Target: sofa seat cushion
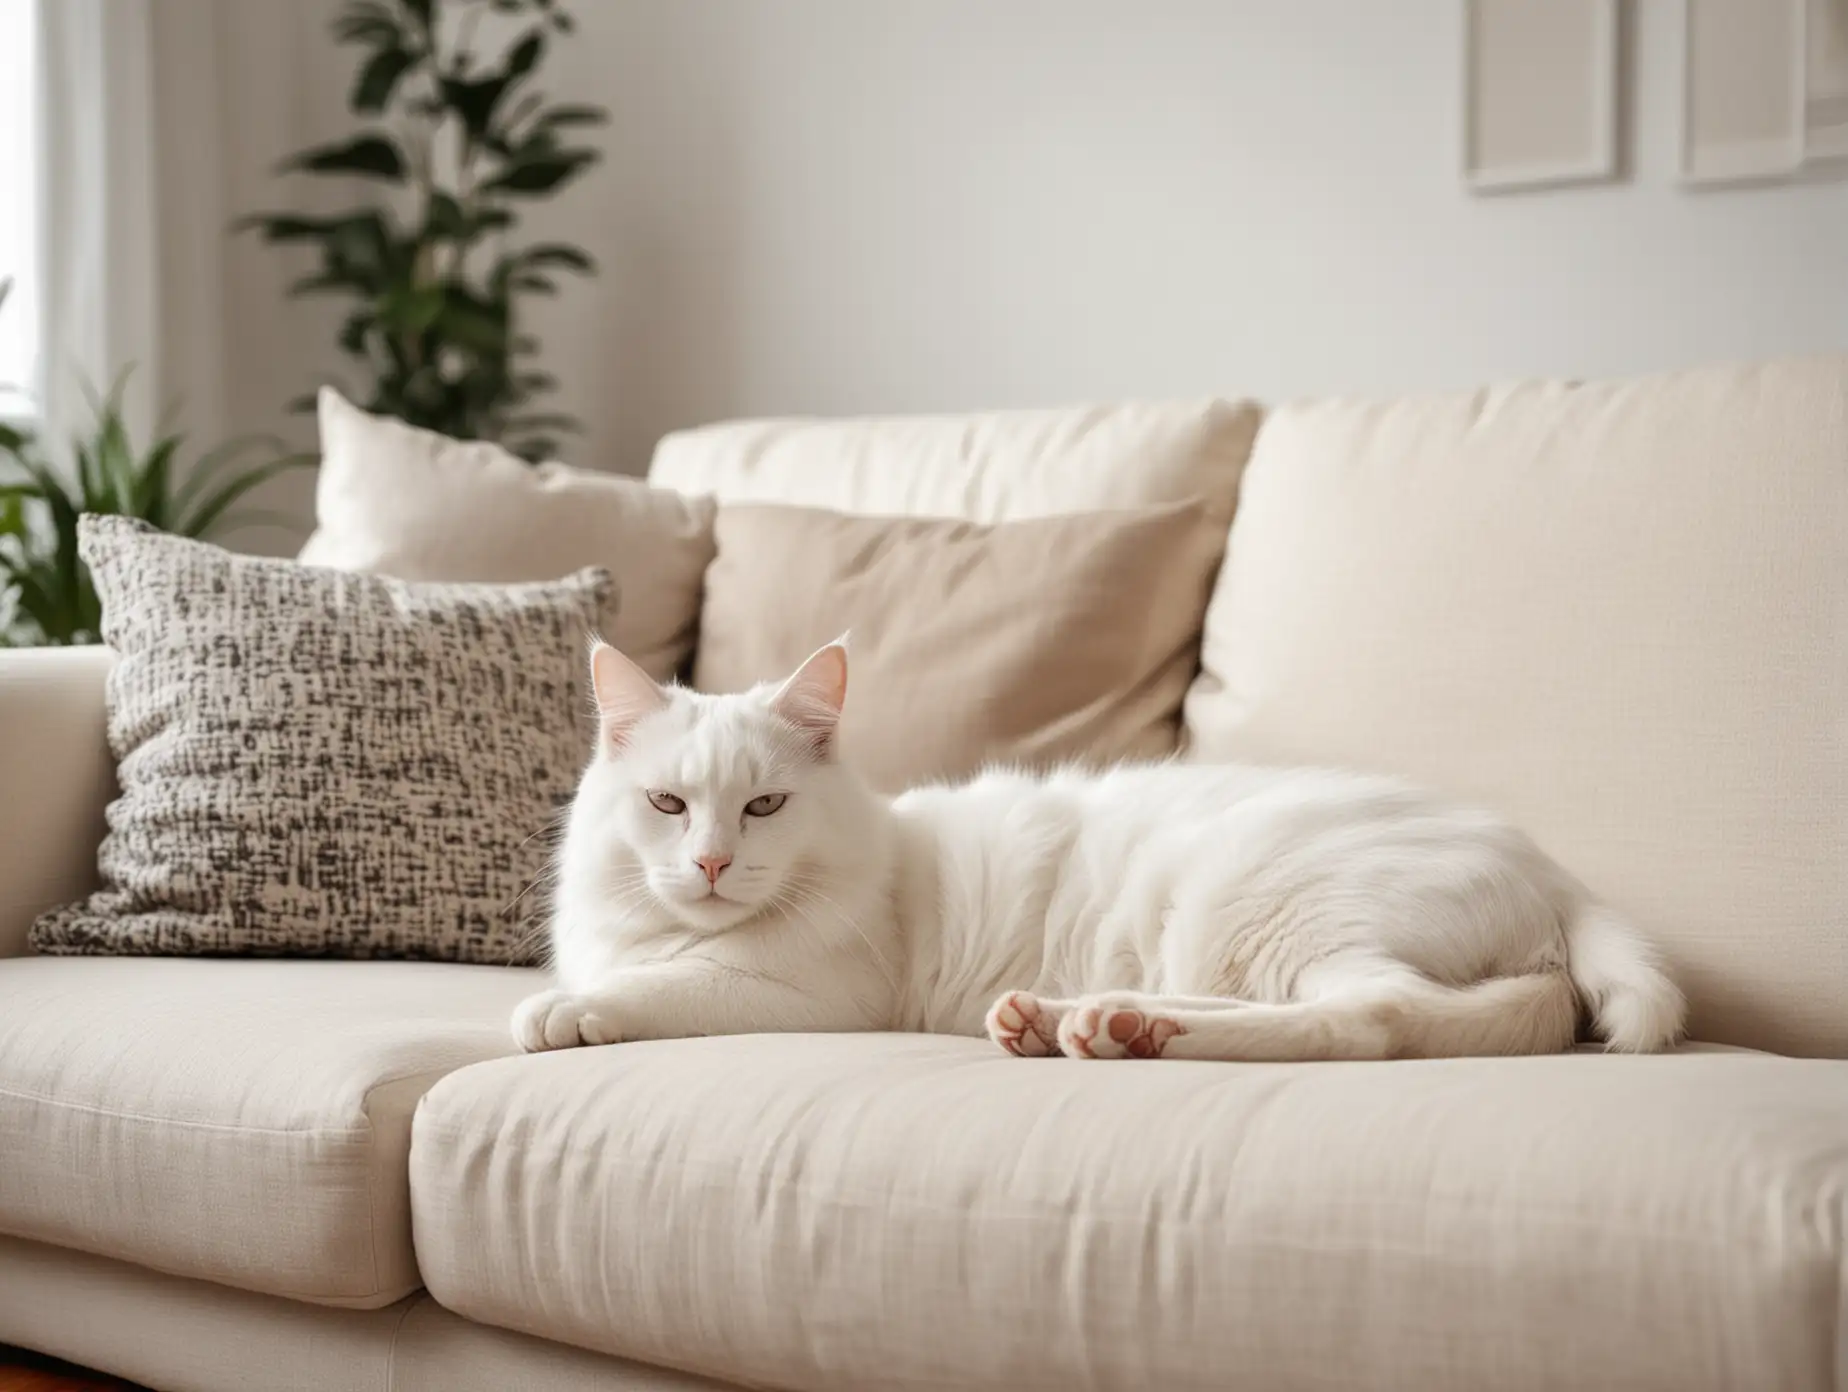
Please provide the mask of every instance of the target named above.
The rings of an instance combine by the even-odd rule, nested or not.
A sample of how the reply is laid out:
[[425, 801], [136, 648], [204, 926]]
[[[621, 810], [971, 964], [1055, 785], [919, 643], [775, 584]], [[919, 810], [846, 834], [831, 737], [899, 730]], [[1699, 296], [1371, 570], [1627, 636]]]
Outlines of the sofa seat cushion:
[[450, 1076], [425, 1096], [414, 1125], [412, 1189], [418, 1255], [431, 1295], [463, 1316], [591, 1348], [772, 1387], [849, 1389], [1194, 1388], [1386, 1386], [1428, 1389], [1827, 1387], [1839, 1326], [1848, 1159], [1848, 1064], [1732, 1052], [1285, 1066], [1015, 1061], [976, 1039], [875, 1035], [739, 1037], [618, 1046], [499, 1061]]
[[31, 957], [0, 962], [0, 1233], [122, 1259], [166, 1272], [331, 1305], [367, 1307], [389, 1304], [420, 1285], [412, 1249], [407, 1184], [411, 1113], [423, 1091], [450, 1070], [512, 1051], [508, 1020], [515, 1001], [532, 989], [532, 973], [510, 969], [421, 963]]

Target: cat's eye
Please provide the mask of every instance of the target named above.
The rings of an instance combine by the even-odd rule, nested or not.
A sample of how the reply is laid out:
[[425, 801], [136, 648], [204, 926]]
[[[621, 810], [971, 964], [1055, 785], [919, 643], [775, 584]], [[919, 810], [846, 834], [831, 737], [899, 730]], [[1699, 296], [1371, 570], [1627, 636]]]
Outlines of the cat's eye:
[[647, 794], [650, 803], [657, 811], [669, 815], [680, 815], [686, 811], [686, 804], [682, 798], [667, 792], [655, 791]]
[[746, 804], [745, 811], [747, 815], [755, 817], [767, 817], [778, 811], [786, 803], [787, 795], [782, 793], [768, 793], [755, 798]]

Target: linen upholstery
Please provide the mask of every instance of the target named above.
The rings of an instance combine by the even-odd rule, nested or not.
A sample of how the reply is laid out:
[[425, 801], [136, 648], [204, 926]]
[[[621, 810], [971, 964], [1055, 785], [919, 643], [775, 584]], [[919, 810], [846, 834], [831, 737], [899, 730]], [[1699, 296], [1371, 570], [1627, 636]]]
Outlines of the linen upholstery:
[[853, 631], [849, 693], [840, 735], [841, 755], [875, 786], [891, 790], [972, 774], [991, 761], [1036, 765], [1167, 757], [1177, 746], [1182, 699], [1198, 668], [1199, 619], [1224, 547], [1224, 522], [1198, 501], [1168, 506], [1038, 518], [988, 526], [949, 519], [864, 517], [805, 508], [727, 504], [716, 519], [717, 555], [706, 582], [695, 684], [703, 692], [732, 692], [788, 676], [806, 656], [843, 632]]
[[100, 646], [8, 650], [0, 654], [0, 959], [23, 953], [31, 923], [39, 913], [88, 893], [95, 886], [95, 851], [105, 829], [105, 808], [114, 791], [114, 761], [107, 744], [104, 685], [114, 658], [108, 647]]
[[1789, 1052], [1848, 1057], [1848, 367], [1843, 355], [1592, 384], [1534, 383], [1391, 401], [1315, 400], [1272, 410], [1258, 439], [1205, 628], [1202, 676], [1187, 700], [1187, 736], [1197, 758], [1340, 764], [1393, 772], [1499, 808], [1659, 943], [1691, 1001], [1694, 1036]]
[[420, 1293], [374, 1310], [332, 1309], [170, 1276], [107, 1259], [0, 1236], [0, 1342], [30, 1347], [155, 1388], [182, 1388], [190, 1392], [557, 1392], [724, 1392], [730, 1385], [612, 1358], [466, 1321]]
[[693, 651], [702, 575], [712, 556], [712, 501], [650, 487], [640, 480], [548, 462], [533, 467], [494, 443], [458, 441], [360, 410], [326, 387], [318, 396], [322, 462], [317, 481], [315, 530], [298, 557], [305, 563], [424, 581], [516, 582], [549, 580], [591, 566], [609, 570], [617, 582], [603, 634], [659, 681], [682, 672]]
[[407, 1169], [411, 1110], [432, 1081], [460, 1066], [513, 1052], [508, 1022], [514, 1004], [538, 985], [530, 971], [426, 963], [29, 957], [0, 962], [0, 1234], [106, 1255], [166, 1272], [318, 1303], [367, 1307], [388, 1304], [419, 1285], [409, 1230]]
[[544, 870], [549, 849], [543, 834], [571, 795], [584, 757], [584, 643], [609, 587], [608, 573], [593, 570], [554, 584], [513, 586], [419, 585], [237, 555], [120, 518], [83, 517], [79, 542], [103, 600], [103, 632], [121, 658], [108, 677], [109, 728], [122, 786], [98, 857], [103, 887], [86, 900], [39, 918], [31, 942], [40, 952], [237, 953], [415, 957], [500, 963], [529, 956], [533, 936], [517, 911], [524, 892]]
[[813, 1389], [1338, 1387], [1450, 1390], [1828, 1388], [1836, 1371], [1848, 1197], [1848, 1065], [1738, 1053], [1262, 1066], [1011, 1060], [984, 1040], [894, 1035], [737, 1037], [623, 1045], [487, 1063], [439, 1082], [417, 1112], [411, 1160], [417, 1254], [431, 1295], [466, 1317], [633, 1358], [782, 1387]]
[[1255, 404], [1200, 401], [958, 415], [745, 421], [672, 433], [658, 442], [649, 481], [690, 494], [711, 494], [724, 503], [776, 503], [862, 514], [953, 517], [986, 524], [1066, 513], [1176, 503], [1199, 497], [1223, 525], [1231, 516], [1242, 469], [1262, 413]]

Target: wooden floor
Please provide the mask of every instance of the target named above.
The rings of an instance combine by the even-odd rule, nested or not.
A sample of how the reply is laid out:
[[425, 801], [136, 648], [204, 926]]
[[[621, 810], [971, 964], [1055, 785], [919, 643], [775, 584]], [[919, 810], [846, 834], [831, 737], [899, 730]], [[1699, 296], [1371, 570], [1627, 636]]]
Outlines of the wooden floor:
[[0, 1392], [141, 1392], [137, 1385], [114, 1378], [89, 1372], [41, 1355], [0, 1345]]

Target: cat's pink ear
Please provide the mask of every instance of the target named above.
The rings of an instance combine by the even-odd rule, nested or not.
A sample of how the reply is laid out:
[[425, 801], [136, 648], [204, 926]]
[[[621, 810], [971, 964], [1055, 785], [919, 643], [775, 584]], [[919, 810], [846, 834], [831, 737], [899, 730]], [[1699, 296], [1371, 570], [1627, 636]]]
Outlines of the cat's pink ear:
[[844, 635], [813, 654], [784, 684], [772, 699], [772, 710], [806, 734], [818, 756], [825, 757], [831, 755], [846, 695], [848, 670], [846, 639]]
[[600, 721], [601, 739], [605, 747], [619, 751], [625, 744], [635, 724], [645, 716], [664, 708], [668, 703], [668, 696], [650, 676], [614, 647], [599, 641], [593, 646], [590, 659], [593, 688]]

